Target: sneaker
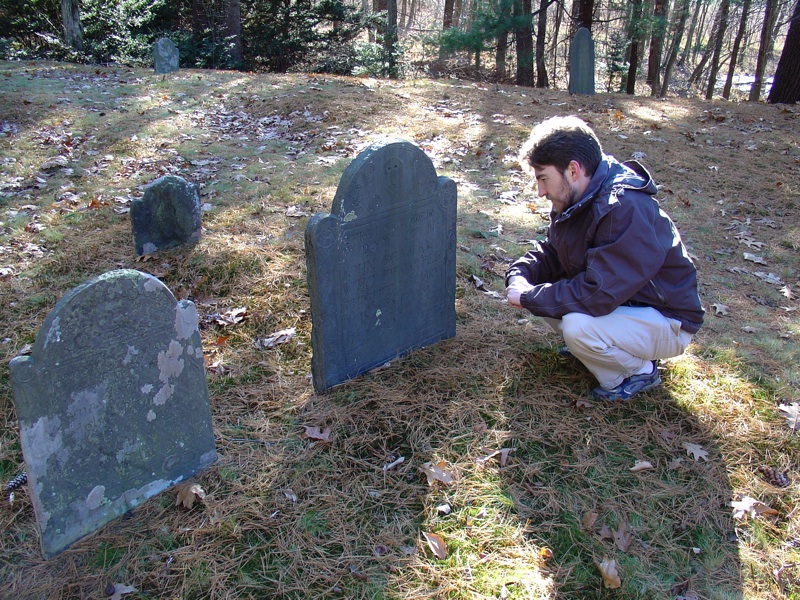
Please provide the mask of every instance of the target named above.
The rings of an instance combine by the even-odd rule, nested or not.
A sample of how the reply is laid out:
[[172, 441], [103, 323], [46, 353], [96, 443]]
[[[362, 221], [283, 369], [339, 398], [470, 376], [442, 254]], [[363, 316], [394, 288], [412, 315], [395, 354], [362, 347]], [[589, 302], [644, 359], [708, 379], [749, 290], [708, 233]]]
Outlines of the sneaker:
[[596, 399], [600, 399], [612, 402], [619, 401], [626, 401], [636, 394], [653, 388], [661, 384], [661, 378], [655, 361], [653, 361], [653, 373], [634, 375], [623, 380], [621, 384], [614, 388], [608, 389], [598, 386], [591, 390], [590, 395]]
[[574, 356], [571, 352], [567, 346], [562, 346], [564, 347], [559, 348], [557, 352], [558, 356], [564, 358], [573, 358]]

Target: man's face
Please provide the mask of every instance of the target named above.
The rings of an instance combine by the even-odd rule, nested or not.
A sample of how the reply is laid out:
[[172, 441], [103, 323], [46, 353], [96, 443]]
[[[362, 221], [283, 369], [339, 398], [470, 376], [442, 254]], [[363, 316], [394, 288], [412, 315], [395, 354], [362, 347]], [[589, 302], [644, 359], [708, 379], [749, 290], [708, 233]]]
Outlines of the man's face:
[[558, 213], [562, 213], [579, 199], [580, 187], [576, 182], [571, 182], [567, 172], [562, 173], [554, 166], [549, 165], [545, 166], [534, 166], [534, 171], [537, 183], [538, 197], [546, 196], [551, 203], [554, 211]]

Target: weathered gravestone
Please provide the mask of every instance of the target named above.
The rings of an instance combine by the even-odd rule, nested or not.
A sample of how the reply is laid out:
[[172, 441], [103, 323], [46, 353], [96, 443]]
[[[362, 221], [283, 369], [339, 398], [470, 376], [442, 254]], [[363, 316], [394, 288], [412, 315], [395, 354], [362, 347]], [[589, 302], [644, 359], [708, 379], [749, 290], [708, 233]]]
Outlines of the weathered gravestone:
[[421, 149], [405, 141], [393, 140], [365, 149], [343, 172], [330, 215], [316, 214], [308, 222], [305, 238], [312, 319], [312, 377], [315, 390], [321, 391], [411, 351], [455, 335], [455, 266], [457, 190], [454, 182], [444, 177], [438, 177], [430, 160]]
[[44, 556], [50, 558], [79, 539], [161, 491], [212, 463], [216, 458], [196, 308], [188, 301], [177, 302], [171, 292], [156, 277], [133, 270], [114, 270], [70, 290], [46, 317], [29, 356], [17, 357], [10, 362], [10, 372], [21, 442]]
[[570, 46], [570, 67], [569, 94], [595, 95], [595, 55], [594, 44], [589, 30], [582, 26], [576, 32]]
[[198, 187], [178, 176], [169, 175], [158, 178], [146, 187], [143, 198], [132, 201], [130, 210], [135, 248], [138, 255], [148, 254], [184, 244], [197, 242], [201, 234], [201, 210]]
[[168, 73], [179, 69], [179, 53], [178, 49], [172, 41], [168, 38], [159, 38], [154, 45], [154, 69], [155, 73]]

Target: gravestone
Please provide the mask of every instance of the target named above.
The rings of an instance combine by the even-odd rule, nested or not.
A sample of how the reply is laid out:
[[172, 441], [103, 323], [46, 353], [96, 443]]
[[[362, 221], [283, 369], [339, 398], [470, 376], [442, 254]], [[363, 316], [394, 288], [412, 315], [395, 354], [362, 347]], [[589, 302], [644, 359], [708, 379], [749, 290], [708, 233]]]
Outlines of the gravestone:
[[179, 69], [179, 51], [175, 44], [168, 38], [159, 38], [154, 45], [154, 69], [155, 73], [168, 73]]
[[570, 69], [569, 94], [595, 95], [595, 56], [594, 43], [589, 30], [582, 26], [576, 32], [570, 46]]
[[188, 301], [177, 302], [170, 290], [154, 277], [134, 270], [118, 270], [101, 275], [71, 290], [52, 308], [39, 331], [30, 356], [17, 357], [10, 362], [10, 374], [24, 458], [44, 556], [50, 558], [84, 536], [170, 486], [193, 475], [216, 459], [203, 357], [194, 304]]
[[135, 248], [138, 255], [148, 254], [184, 244], [197, 242], [201, 234], [201, 210], [198, 187], [178, 176], [166, 175], [146, 186], [143, 198], [132, 201], [130, 210]]
[[413, 144], [400, 140], [391, 140], [368, 148], [359, 154], [344, 172], [333, 201], [331, 214], [316, 214], [308, 221], [305, 239], [312, 320], [312, 377], [315, 390], [321, 391], [421, 347], [455, 336], [455, 268], [457, 191], [454, 181], [437, 176], [431, 160]]

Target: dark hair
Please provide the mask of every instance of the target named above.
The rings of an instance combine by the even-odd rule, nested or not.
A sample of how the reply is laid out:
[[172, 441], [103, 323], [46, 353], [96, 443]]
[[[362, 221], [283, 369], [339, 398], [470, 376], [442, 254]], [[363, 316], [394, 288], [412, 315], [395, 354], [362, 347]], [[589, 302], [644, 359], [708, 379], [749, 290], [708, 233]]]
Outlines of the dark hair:
[[567, 167], [572, 160], [577, 161], [589, 176], [593, 175], [602, 158], [602, 147], [596, 135], [586, 122], [574, 115], [564, 117], [552, 117], [535, 126], [529, 138], [521, 148], [519, 162], [524, 169], [531, 170], [533, 166], [554, 166], [563, 174]]

